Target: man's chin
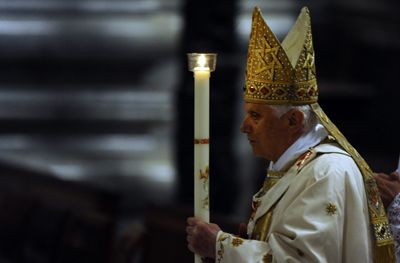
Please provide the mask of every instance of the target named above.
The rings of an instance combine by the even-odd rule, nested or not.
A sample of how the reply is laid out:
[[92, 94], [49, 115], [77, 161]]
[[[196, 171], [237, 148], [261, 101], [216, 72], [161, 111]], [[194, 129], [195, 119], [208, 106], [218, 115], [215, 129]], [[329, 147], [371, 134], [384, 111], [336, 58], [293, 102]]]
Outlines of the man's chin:
[[256, 147], [252, 146], [252, 148], [253, 154], [257, 157], [261, 157], [261, 153], [258, 151]]
[[265, 159], [265, 155], [263, 155], [263, 154], [260, 150], [253, 146], [252, 145], [252, 150], [255, 157], [256, 155], [256, 157]]

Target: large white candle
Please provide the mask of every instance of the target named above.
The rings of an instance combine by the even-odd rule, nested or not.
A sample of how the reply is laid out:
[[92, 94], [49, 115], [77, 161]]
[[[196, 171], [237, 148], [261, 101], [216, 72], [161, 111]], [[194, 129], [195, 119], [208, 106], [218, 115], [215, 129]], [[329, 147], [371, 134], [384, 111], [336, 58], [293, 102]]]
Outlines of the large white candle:
[[[214, 71], [216, 62], [216, 54], [201, 54], [194, 53], [188, 54], [189, 62], [189, 70], [194, 72], [195, 85], [194, 90], [195, 101], [194, 112], [194, 161], [194, 212], [195, 216], [209, 223], [210, 214], [209, 211], [209, 124], [210, 106], [209, 104], [210, 90], [209, 86], [210, 72]], [[201, 263], [201, 258], [197, 255], [195, 255], [195, 263]]]
[[194, 112], [195, 116], [194, 133], [195, 140], [194, 153], [194, 200], [195, 216], [209, 223], [209, 85], [210, 71], [205, 68], [194, 68], [195, 88], [194, 87], [195, 102], [195, 107]]

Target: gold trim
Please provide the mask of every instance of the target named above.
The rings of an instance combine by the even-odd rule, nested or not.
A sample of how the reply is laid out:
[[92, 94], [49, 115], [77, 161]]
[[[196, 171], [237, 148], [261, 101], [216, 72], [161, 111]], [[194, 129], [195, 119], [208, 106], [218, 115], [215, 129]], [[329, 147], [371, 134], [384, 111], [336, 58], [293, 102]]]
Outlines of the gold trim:
[[279, 171], [270, 171], [270, 169], [267, 173], [267, 176], [270, 177], [283, 177], [283, 175], [287, 172]]
[[262, 259], [263, 263], [271, 263], [273, 262], [273, 258], [272, 254], [267, 253], [267, 254], [264, 255]]
[[273, 217], [273, 211], [275, 207], [275, 204], [269, 211], [259, 218], [256, 220], [253, 232], [251, 236], [253, 239], [266, 242], [269, 232], [270, 227]]
[[216, 255], [217, 253], [217, 257], [216, 259], [218, 263], [220, 263], [222, 260], [224, 256], [225, 251], [224, 246], [222, 242], [224, 242], [228, 237], [229, 239], [229, 235], [225, 233], [222, 233], [218, 239], [217, 241], [219, 244], [219, 250], [218, 248]]

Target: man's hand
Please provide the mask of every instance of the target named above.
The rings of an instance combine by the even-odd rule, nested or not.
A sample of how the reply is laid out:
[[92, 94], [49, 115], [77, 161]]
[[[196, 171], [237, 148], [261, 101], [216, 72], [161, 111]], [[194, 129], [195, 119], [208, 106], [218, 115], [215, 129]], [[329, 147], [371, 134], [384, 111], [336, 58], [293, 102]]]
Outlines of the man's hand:
[[390, 204], [398, 193], [400, 193], [400, 174], [396, 172], [392, 172], [391, 174], [379, 173], [374, 173], [374, 177], [377, 183], [378, 187], [381, 197], [383, 203], [385, 207], [389, 206]]
[[205, 222], [200, 219], [192, 217], [187, 218], [187, 227], [186, 227], [188, 247], [190, 251], [199, 255], [202, 257], [215, 258], [215, 252], [216, 238], [219, 231], [221, 230], [219, 226], [215, 224]]

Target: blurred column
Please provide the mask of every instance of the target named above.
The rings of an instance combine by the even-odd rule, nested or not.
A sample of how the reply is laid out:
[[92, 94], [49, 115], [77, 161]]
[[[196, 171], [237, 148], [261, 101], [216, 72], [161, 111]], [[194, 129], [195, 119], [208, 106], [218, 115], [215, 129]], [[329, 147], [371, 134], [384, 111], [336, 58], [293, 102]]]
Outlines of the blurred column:
[[193, 76], [187, 70], [186, 52], [218, 52], [217, 68], [215, 73], [211, 75], [210, 94], [211, 99], [210, 114], [210, 188], [211, 213], [231, 213], [234, 206], [237, 189], [237, 180], [235, 174], [235, 163], [233, 151], [233, 130], [239, 127], [233, 127], [237, 92], [234, 90], [238, 80], [239, 65], [235, 65], [234, 58], [237, 47], [237, 41], [234, 28], [237, 8], [237, 1], [231, 0], [211, 1], [213, 0], [195, 1], [186, 0], [183, 6], [184, 27], [181, 45], [181, 63], [183, 75], [178, 90], [176, 103], [177, 107], [176, 155], [179, 191], [178, 196], [180, 203], [193, 204], [193, 128], [194, 124], [193, 113]]
[[398, 107], [399, 94], [398, 81], [398, 63], [400, 56], [400, 37], [398, 30], [400, 23], [400, 19], [398, 15], [399, 1], [389, 0], [371, 0], [367, 1], [357, 0], [352, 1], [340, 0], [331, 2], [325, 16], [313, 20], [318, 26], [313, 28], [315, 34], [317, 59], [318, 66], [321, 70], [317, 73], [320, 81], [321, 91], [331, 87], [331, 92], [326, 96], [321, 92], [321, 103], [328, 114], [338, 125], [347, 138], [358, 150], [362, 154], [373, 170], [389, 172], [393, 171], [397, 165], [399, 150], [398, 132], [394, 127], [400, 119], [395, 113], [399, 112]]

